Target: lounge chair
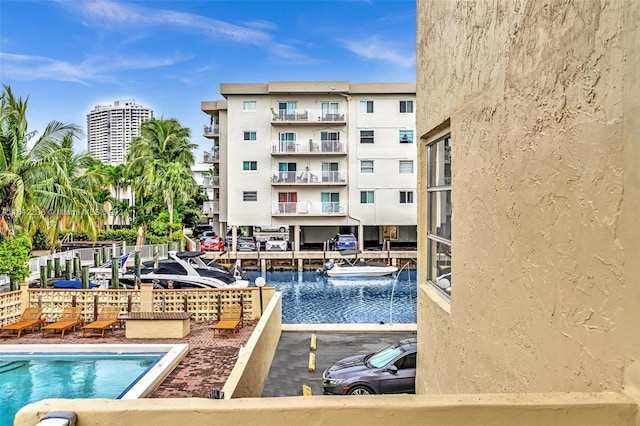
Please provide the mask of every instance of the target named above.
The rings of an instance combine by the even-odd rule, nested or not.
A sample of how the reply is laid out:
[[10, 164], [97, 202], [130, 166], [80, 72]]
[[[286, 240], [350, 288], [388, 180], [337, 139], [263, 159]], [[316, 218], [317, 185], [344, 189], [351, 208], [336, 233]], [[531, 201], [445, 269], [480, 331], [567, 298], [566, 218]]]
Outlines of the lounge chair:
[[[84, 321], [81, 315], [82, 313], [82, 307], [77, 306], [75, 307], [65, 307], [59, 318], [56, 322], [46, 325], [42, 327], [42, 337], [51, 336], [56, 336], [60, 331], [60, 337], [63, 338], [66, 331], [71, 329], [75, 332], [77, 326], [81, 325]], [[46, 332], [51, 331], [51, 334]]]
[[220, 320], [214, 325], [213, 330], [213, 334], [215, 338], [216, 332], [220, 333], [223, 331], [230, 331], [234, 334], [241, 328], [243, 327], [243, 311], [242, 306], [236, 305], [231, 305], [223, 308], [222, 312], [220, 316]]
[[[9, 337], [16, 336], [20, 338], [24, 330], [30, 329], [33, 333], [38, 326], [41, 326], [46, 322], [42, 316], [42, 307], [27, 307], [22, 313], [18, 321], [12, 324], [0, 327], [0, 337]], [[9, 330], [8, 334], [3, 333]]]
[[[106, 306], [101, 309], [100, 313], [94, 322], [91, 323], [82, 327], [82, 337], [97, 337], [99, 336], [104, 338], [105, 331], [110, 328], [115, 332], [115, 327], [119, 321], [118, 316], [120, 312], [120, 307], [116, 306]], [[93, 331], [88, 333], [86, 332], [92, 330]]]

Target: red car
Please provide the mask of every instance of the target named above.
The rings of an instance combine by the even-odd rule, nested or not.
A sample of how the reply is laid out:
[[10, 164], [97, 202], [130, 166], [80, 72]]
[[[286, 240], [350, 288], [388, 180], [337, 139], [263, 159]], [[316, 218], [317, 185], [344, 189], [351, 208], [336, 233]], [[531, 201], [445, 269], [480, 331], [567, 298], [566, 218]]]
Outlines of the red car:
[[216, 236], [215, 237], [211, 237], [204, 239], [201, 243], [200, 247], [201, 251], [224, 251], [225, 243], [223, 238]]

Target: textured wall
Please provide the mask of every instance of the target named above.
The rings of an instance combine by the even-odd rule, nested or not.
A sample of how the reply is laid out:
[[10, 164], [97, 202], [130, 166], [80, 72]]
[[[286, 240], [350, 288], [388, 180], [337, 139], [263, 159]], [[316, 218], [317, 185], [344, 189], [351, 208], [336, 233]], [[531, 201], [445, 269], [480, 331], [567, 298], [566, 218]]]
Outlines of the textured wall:
[[[455, 277], [451, 307], [443, 307], [425, 285], [421, 288], [419, 323], [420, 352], [419, 391], [428, 393], [582, 391], [621, 390], [625, 371], [640, 355], [640, 252], [638, 246], [640, 215], [638, 93], [640, 1], [499, 1], [459, 2], [418, 0], [418, 135], [423, 135], [450, 118], [453, 143], [453, 260]], [[427, 234], [422, 221], [417, 235]]]

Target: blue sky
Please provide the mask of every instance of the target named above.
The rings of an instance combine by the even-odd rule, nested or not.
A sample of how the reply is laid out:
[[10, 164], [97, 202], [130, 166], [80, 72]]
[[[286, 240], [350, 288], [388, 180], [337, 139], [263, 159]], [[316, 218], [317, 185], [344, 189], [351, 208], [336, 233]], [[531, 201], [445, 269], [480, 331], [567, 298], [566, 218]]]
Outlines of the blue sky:
[[[203, 125], [209, 121], [200, 108], [200, 101], [220, 99], [219, 83], [264, 82], [282, 80], [345, 80], [353, 82], [415, 82], [415, 0], [361, 1], [271, 1], [99, 1], [53, 0], [44, 1], [2, 0], [0, 4], [0, 78], [3, 84], [10, 85], [15, 95], [29, 98], [28, 116], [30, 129], [42, 131], [50, 120], [74, 123], [86, 128], [86, 114], [98, 104], [112, 104], [114, 100], [133, 98], [140, 104], [153, 109], [156, 117], [177, 118], [183, 126], [191, 129], [193, 143], [198, 144], [197, 161], [209, 144], [202, 134]], [[77, 141], [76, 151], [86, 150], [86, 140]]]

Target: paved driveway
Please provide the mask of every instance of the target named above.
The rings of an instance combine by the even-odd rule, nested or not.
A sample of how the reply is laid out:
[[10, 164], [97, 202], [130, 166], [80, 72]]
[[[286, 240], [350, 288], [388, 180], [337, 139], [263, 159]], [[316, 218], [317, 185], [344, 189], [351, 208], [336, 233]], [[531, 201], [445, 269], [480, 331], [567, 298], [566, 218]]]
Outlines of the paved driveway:
[[262, 396], [267, 397], [289, 396], [302, 395], [302, 388], [304, 384], [310, 386], [314, 395], [322, 395], [322, 374], [324, 370], [335, 362], [347, 356], [362, 353], [371, 353], [389, 344], [402, 339], [417, 336], [412, 332], [316, 332], [317, 347], [315, 352], [316, 358], [316, 372], [308, 372], [311, 332], [286, 331], [282, 333], [263, 391]]

